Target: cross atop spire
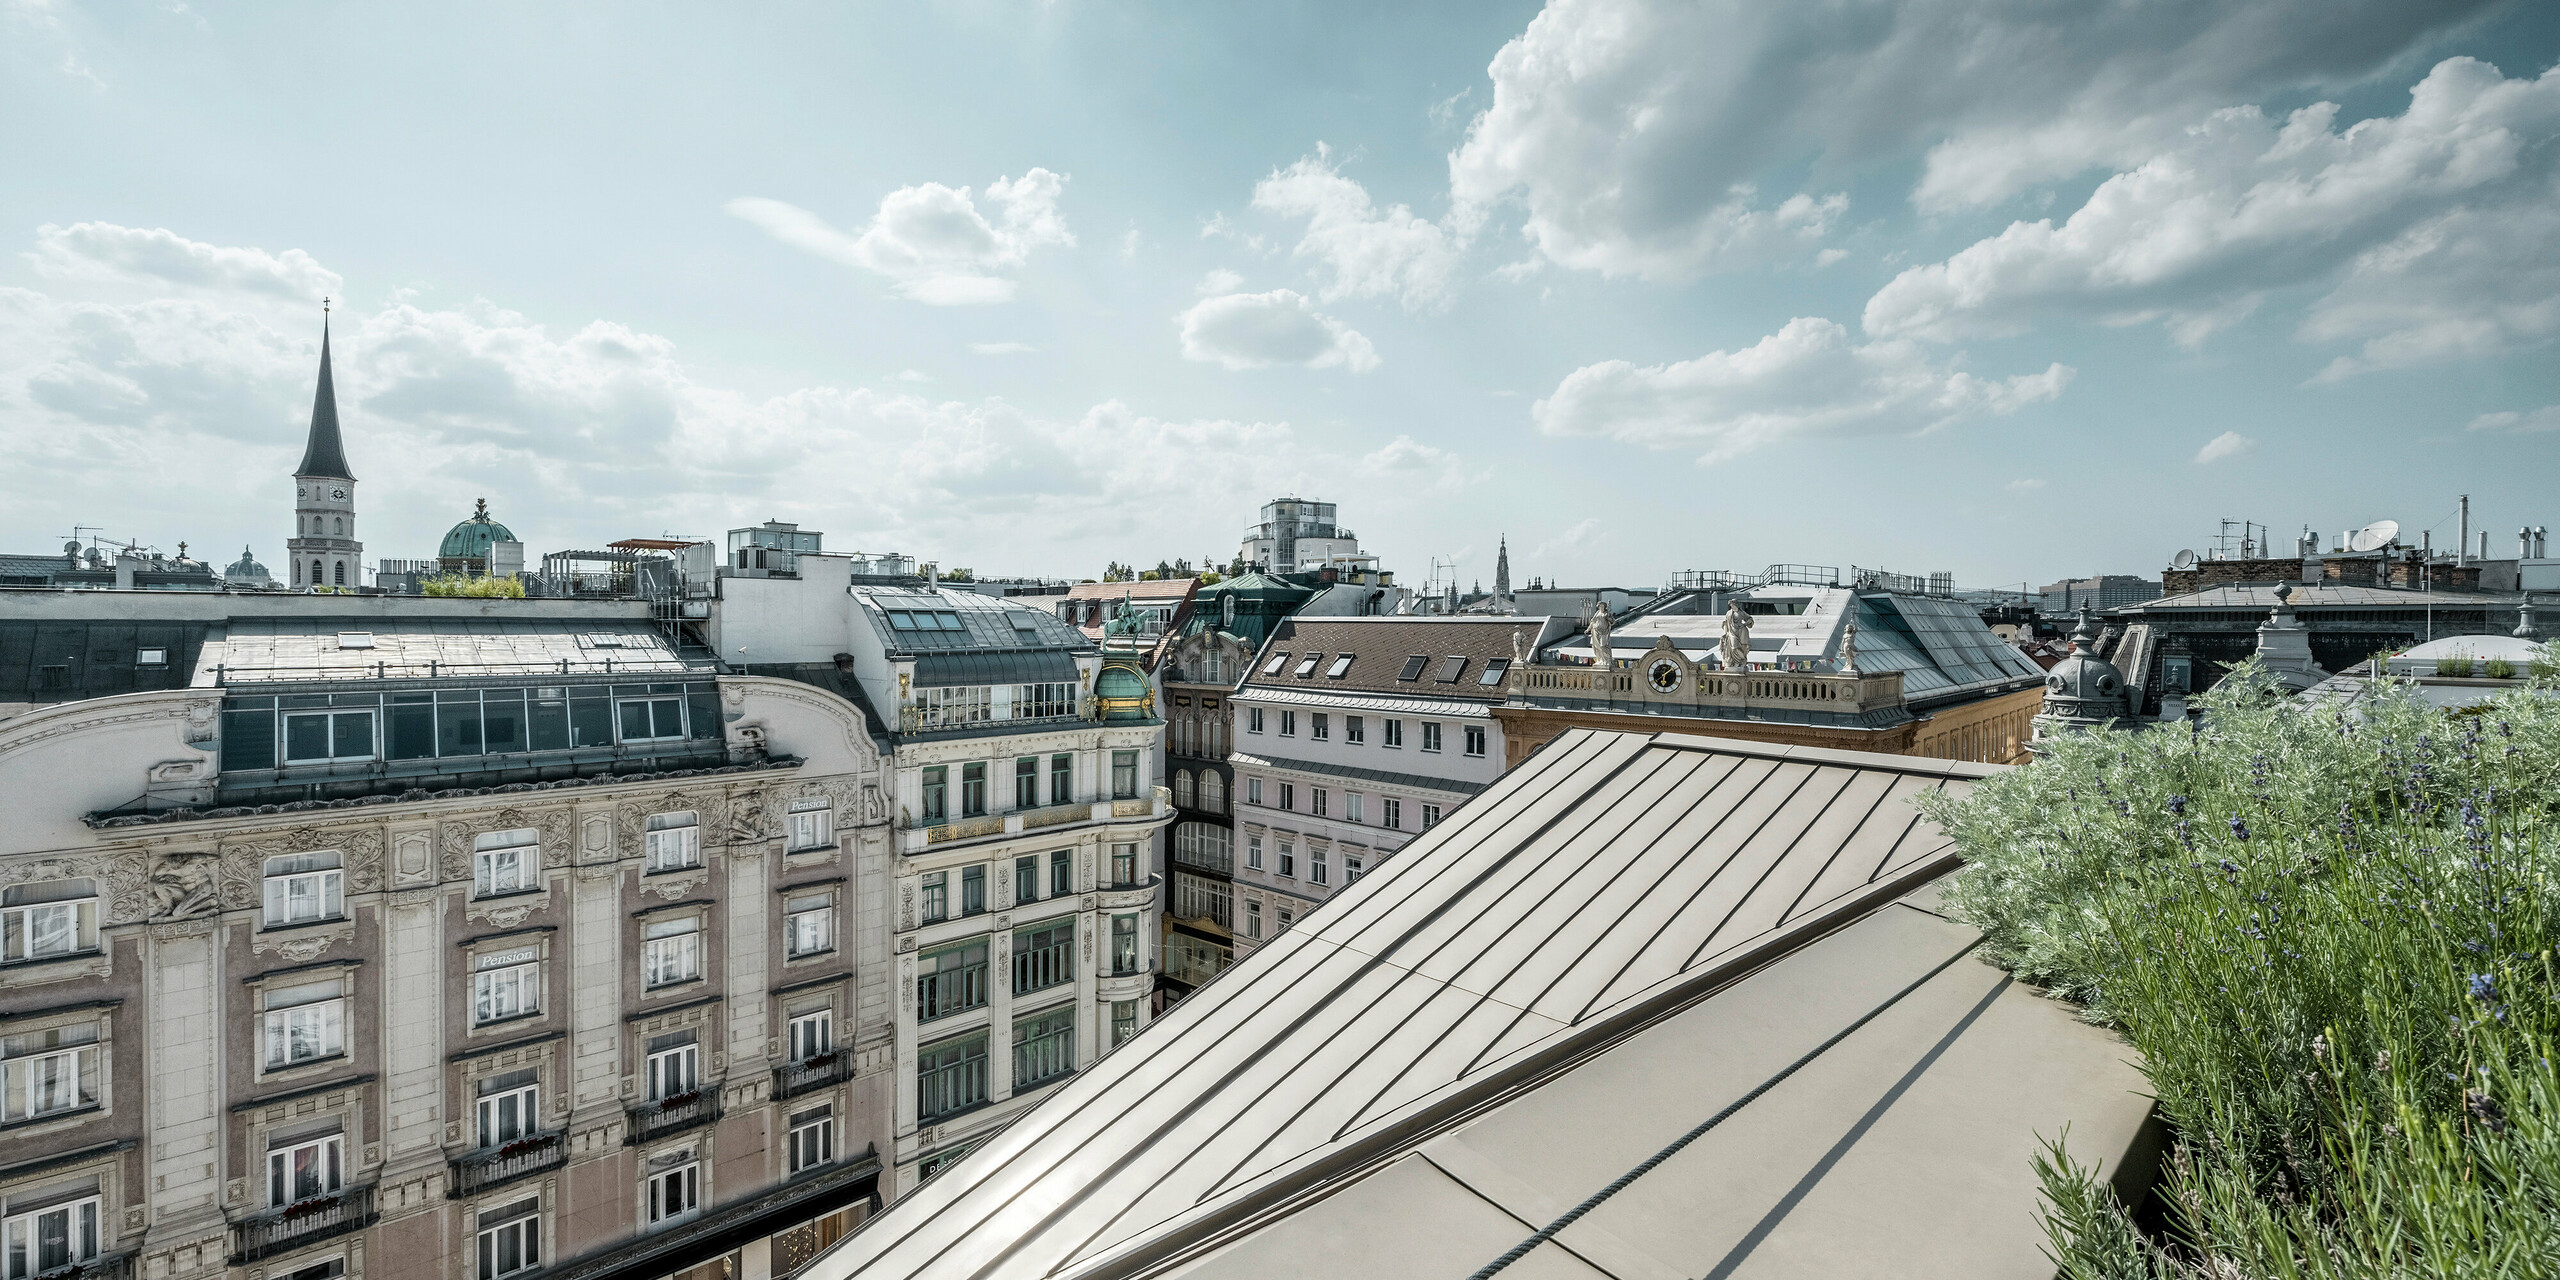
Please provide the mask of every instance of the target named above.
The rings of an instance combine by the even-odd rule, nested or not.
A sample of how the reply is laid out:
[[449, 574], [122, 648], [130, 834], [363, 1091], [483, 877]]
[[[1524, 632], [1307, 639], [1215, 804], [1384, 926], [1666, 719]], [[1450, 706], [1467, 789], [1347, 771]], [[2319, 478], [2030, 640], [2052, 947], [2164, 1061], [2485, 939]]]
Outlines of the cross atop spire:
[[324, 336], [314, 404], [305, 456], [294, 474], [298, 476], [354, 480], [343, 450], [334, 392], [327, 318], [328, 302], [324, 298]]

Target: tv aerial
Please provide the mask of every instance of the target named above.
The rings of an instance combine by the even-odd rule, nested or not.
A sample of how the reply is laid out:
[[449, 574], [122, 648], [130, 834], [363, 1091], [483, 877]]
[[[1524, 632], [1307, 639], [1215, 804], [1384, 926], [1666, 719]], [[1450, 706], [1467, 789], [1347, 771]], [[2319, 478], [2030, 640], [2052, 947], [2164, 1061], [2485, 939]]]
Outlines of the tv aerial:
[[2378, 550], [2393, 543], [2399, 535], [2400, 527], [2396, 521], [2387, 519], [2371, 523], [2351, 534], [2347, 549], [2352, 552], [2366, 552]]

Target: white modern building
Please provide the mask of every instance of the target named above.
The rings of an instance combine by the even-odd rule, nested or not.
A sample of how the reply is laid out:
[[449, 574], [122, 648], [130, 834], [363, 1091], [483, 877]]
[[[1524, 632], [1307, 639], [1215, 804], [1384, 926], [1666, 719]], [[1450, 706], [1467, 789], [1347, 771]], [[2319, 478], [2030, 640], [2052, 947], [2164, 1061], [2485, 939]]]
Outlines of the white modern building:
[[1324, 569], [1375, 571], [1378, 557], [1362, 553], [1355, 533], [1337, 523], [1335, 503], [1289, 497], [1275, 499], [1261, 507], [1258, 522], [1247, 530], [1238, 553], [1247, 566], [1272, 574], [1314, 572]]

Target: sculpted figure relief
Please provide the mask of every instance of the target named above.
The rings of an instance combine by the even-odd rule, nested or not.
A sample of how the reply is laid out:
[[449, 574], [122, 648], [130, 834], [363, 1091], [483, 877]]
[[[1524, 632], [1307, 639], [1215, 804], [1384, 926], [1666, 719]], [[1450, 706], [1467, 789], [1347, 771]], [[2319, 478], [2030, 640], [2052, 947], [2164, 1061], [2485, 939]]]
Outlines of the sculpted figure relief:
[[216, 876], [217, 855], [207, 852], [175, 852], [161, 855], [155, 859], [148, 879], [153, 919], [175, 920], [219, 911], [220, 905]]

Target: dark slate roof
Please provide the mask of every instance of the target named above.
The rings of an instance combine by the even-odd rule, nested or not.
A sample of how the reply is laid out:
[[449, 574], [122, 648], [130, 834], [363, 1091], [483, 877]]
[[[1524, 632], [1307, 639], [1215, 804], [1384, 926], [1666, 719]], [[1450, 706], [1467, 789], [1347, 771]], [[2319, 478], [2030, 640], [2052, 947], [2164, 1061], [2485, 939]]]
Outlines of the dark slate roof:
[[[1014, 600], [946, 589], [857, 586], [850, 589], [890, 656], [905, 657], [936, 651], [969, 650], [1061, 650], [1069, 652], [1093, 652], [1096, 644], [1047, 609]], [[956, 615], [960, 630], [924, 630], [893, 627], [889, 614], [900, 612]]]
[[[186, 687], [211, 627], [205, 622], [61, 621], [0, 620], [0, 717], [8, 714], [8, 704], [38, 705], [120, 694]], [[144, 648], [166, 649], [164, 665], [142, 666], [136, 661]]]
[[1038, 650], [931, 652], [916, 655], [913, 682], [916, 687], [946, 687], [1079, 681], [1079, 670], [1072, 655], [1060, 649]]
[[[1298, 617], [1282, 622], [1255, 661], [1253, 672], [1237, 692], [1246, 694], [1262, 688], [1369, 693], [1409, 697], [1502, 699], [1503, 687], [1480, 683], [1489, 661], [1513, 659], [1515, 634], [1520, 652], [1535, 652], [1547, 617], [1448, 618]], [[1413, 654], [1428, 658], [1418, 676], [1410, 681], [1397, 679]], [[1446, 659], [1454, 655], [1465, 660], [1454, 681], [1441, 681]], [[1352, 663], [1340, 678], [1328, 674], [1342, 653], [1355, 655]], [[1296, 673], [1309, 654], [1322, 655], [1314, 669], [1303, 677]], [[1277, 672], [1265, 674], [1272, 661], [1284, 653], [1289, 657]]]
[[328, 332], [324, 322], [324, 339], [306, 453], [294, 475], [354, 480], [344, 453], [335, 399]]
[[[2032, 1155], [2065, 1124], [2082, 1159], [2121, 1157], [2150, 1110], [2125, 1045], [1971, 958], [1975, 932], [1899, 900], [1955, 865], [1952, 842], [1908, 803], [1929, 790], [1960, 791], [1998, 767], [1684, 737], [1573, 732], [1559, 738], [1374, 871], [1271, 940], [801, 1271], [810, 1280], [902, 1277], [1468, 1275], [1728, 1106], [1734, 1118], [1644, 1174], [1508, 1276], [2045, 1275]], [[1773, 1072], [1811, 1052], [1811, 1065], [1762, 1093]]]

